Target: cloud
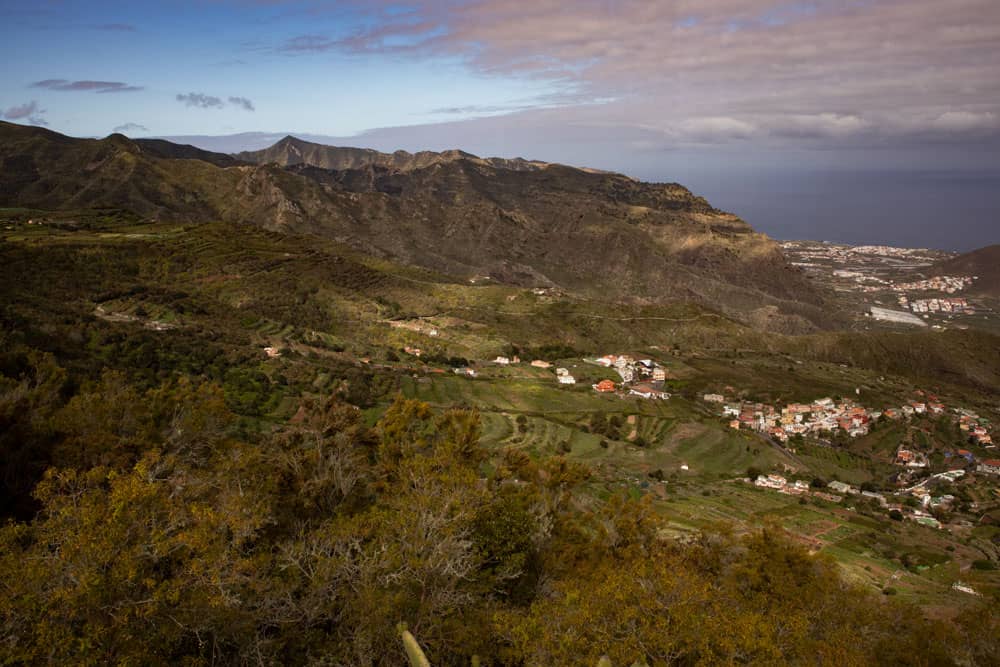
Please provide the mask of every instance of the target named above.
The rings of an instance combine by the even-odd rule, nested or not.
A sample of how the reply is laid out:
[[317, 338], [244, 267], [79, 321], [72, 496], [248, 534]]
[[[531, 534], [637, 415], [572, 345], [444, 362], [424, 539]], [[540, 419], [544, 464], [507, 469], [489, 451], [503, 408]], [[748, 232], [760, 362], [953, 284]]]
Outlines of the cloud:
[[[483, 75], [547, 82], [552, 90], [578, 94], [580, 101], [611, 99], [617, 102], [600, 106], [600, 122], [654, 128], [676, 138], [842, 145], [867, 139], [888, 141], [932, 134], [966, 135], [1000, 130], [1000, 79], [994, 74], [1000, 58], [1000, 3], [995, 0], [950, 0], [944, 13], [939, 0], [814, 0], [802, 3], [773, 0], [674, 0], [670, 2], [581, 0], [573, 3], [560, 0], [409, 0], [401, 10], [397, 0], [345, 0], [364, 15], [354, 31], [345, 35], [304, 34], [279, 44], [278, 51], [299, 55], [337, 53], [457, 59]], [[521, 113], [521, 105], [484, 109], [472, 104], [434, 110], [442, 114]]]
[[188, 107], [209, 108], [221, 108], [225, 106], [223, 100], [218, 97], [208, 95], [201, 93], [192, 92], [187, 94], [176, 94], [176, 100], [182, 102]]
[[341, 43], [321, 35], [311, 34], [307, 34], [290, 38], [277, 48], [278, 51], [290, 54], [317, 53], [327, 52], [341, 47]]
[[685, 135], [694, 140], [713, 141], [750, 138], [756, 131], [756, 127], [748, 122], [728, 117], [704, 117], [691, 119], [681, 123], [680, 128]]
[[[223, 108], [227, 106], [227, 102], [220, 97], [209, 95], [202, 93], [191, 92], [186, 94], [177, 94], [175, 99], [190, 107], [194, 107], [206, 109], [214, 108], [219, 109]], [[252, 101], [246, 97], [238, 96], [228, 96], [228, 104], [234, 106], [241, 108], [247, 111], [255, 111], [255, 107]]]
[[960, 132], [974, 130], [993, 129], [998, 127], [998, 117], [996, 113], [990, 112], [948, 111], [935, 118], [930, 124], [933, 129], [949, 132]]
[[255, 108], [251, 100], [244, 97], [232, 96], [228, 98], [230, 104], [232, 104], [241, 107], [245, 110], [250, 111], [255, 111]]
[[772, 119], [770, 123], [772, 133], [776, 136], [783, 137], [808, 139], [829, 138], [842, 138], [864, 132], [872, 127], [872, 123], [855, 114], [840, 114], [827, 112], [813, 115], [782, 115]]
[[142, 91], [144, 87], [131, 85], [121, 82], [87, 80], [71, 81], [64, 79], [48, 79], [32, 83], [30, 87], [50, 90], [107, 93], [117, 93]]
[[2, 114], [4, 119], [9, 120], [25, 120], [34, 125], [45, 125], [49, 124], [41, 117], [46, 111], [40, 108], [36, 101], [33, 100], [30, 102], [8, 108]]
[[115, 32], [137, 32], [136, 26], [124, 23], [107, 23], [103, 24], [94, 25], [93, 29], [97, 30]]
[[141, 132], [149, 132], [148, 128], [140, 124], [129, 122], [113, 128], [113, 132], [118, 133]]

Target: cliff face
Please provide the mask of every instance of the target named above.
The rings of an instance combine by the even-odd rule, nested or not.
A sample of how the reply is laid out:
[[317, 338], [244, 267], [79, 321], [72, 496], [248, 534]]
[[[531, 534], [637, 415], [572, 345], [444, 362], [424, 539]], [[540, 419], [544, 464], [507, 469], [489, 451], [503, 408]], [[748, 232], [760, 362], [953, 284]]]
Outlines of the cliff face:
[[[644, 302], [694, 300], [764, 328], [797, 333], [834, 324], [824, 298], [784, 258], [778, 245], [733, 215], [718, 210], [680, 185], [642, 183], [620, 175], [587, 171], [560, 165], [515, 162], [515, 169], [465, 154], [407, 159], [400, 168], [364, 161], [377, 152], [354, 148], [349, 160], [364, 162], [359, 168], [330, 169], [308, 163], [309, 153], [301, 153], [302, 162], [292, 165], [228, 163], [225, 157], [163, 142], [152, 146], [116, 135], [103, 140], [72, 139], [44, 130], [0, 124], [0, 205], [57, 209], [116, 206], [152, 218], [192, 221], [225, 220], [299, 234], [315, 234], [347, 243], [361, 251], [469, 279], [477, 275], [521, 285], [558, 286], [598, 299]], [[287, 141], [272, 148], [281, 154], [295, 147]], [[318, 151], [320, 163], [331, 154]]]

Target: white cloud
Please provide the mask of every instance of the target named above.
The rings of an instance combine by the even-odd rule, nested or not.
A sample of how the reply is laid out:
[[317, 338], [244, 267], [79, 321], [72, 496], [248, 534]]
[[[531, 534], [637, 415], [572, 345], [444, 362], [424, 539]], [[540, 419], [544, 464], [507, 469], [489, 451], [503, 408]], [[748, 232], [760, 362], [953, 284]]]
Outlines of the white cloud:
[[942, 114], [932, 121], [931, 128], [951, 132], [960, 132], [974, 130], [993, 129], [998, 126], [998, 118], [996, 114], [991, 112], [949, 111]]

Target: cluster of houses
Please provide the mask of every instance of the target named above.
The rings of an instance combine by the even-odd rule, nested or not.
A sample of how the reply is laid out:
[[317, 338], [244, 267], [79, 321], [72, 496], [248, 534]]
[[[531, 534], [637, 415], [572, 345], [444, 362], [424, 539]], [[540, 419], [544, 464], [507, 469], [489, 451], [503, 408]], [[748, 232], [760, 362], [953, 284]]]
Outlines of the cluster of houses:
[[940, 529], [941, 523], [927, 510], [950, 507], [954, 503], [955, 497], [949, 494], [934, 496], [927, 491], [928, 483], [936, 477], [953, 481], [964, 474], [963, 469], [939, 474], [913, 487], [901, 491], [898, 495], [912, 495], [918, 500], [919, 506], [910, 507], [898, 502], [891, 502], [885, 494], [873, 491], [866, 491], [847, 483], [835, 480], [826, 484], [826, 490], [813, 488], [804, 480], [791, 481], [779, 474], [760, 474], [753, 482], [755, 486], [773, 490], [789, 495], [817, 497], [830, 502], [839, 503], [846, 497], [856, 497], [877, 502], [880, 507], [888, 512], [897, 511], [904, 517], [918, 523]]
[[[608, 379], [603, 380], [591, 386], [599, 393], [615, 393], [623, 396], [636, 396], [648, 399], [666, 399], [671, 396], [662, 389], [667, 376], [666, 370], [651, 359], [636, 359], [627, 355], [606, 355], [595, 359], [583, 359], [587, 362], [616, 370], [621, 379], [620, 384]], [[573, 385], [578, 382], [567, 368], [558, 367], [554, 369], [558, 384]], [[496, 356], [491, 363], [500, 366], [508, 366], [522, 363], [519, 357]], [[546, 360], [537, 359], [530, 362], [530, 366], [542, 369], [551, 369], [554, 365]], [[452, 369], [454, 373], [475, 378], [477, 374], [474, 369], [466, 367]], [[403, 351], [415, 356], [420, 356], [423, 352], [416, 348], [407, 347]]]
[[[791, 481], [779, 474], [760, 474], [753, 482], [755, 486], [774, 490], [785, 494], [799, 496], [811, 496], [839, 504], [843, 499], [844, 491], [839, 491], [840, 495], [811, 487], [810, 483], [804, 480]], [[835, 487], [830, 488], [835, 491]]]
[[725, 397], [719, 394], [704, 394], [703, 401], [722, 404], [722, 415], [730, 418], [729, 426], [734, 429], [747, 429], [766, 434], [785, 443], [791, 436], [844, 430], [854, 438], [869, 433], [871, 423], [883, 413], [865, 408], [848, 399], [837, 402], [830, 398], [822, 398], [807, 404], [795, 403], [779, 408], [769, 404], [744, 402], [726, 402]]
[[928, 279], [904, 283], [897, 283], [892, 286], [893, 290], [898, 292], [909, 291], [939, 291], [949, 294], [953, 294], [964, 289], [972, 284], [974, 280], [978, 278], [977, 276], [935, 276]]
[[593, 389], [600, 393], [616, 393], [648, 399], [669, 399], [671, 395], [663, 390], [664, 383], [667, 377], [666, 369], [650, 359], [636, 359], [628, 355], [607, 355], [591, 360], [584, 360], [608, 368], [614, 368], [621, 378], [621, 383], [616, 383], [606, 379], [592, 385]]
[[975, 314], [975, 308], [971, 306], [965, 298], [954, 297], [946, 298], [934, 298], [910, 300], [903, 294], [898, 298], [900, 306], [904, 308], [908, 308], [915, 313], [935, 313], [958, 314]]
[[972, 443], [979, 445], [987, 449], [991, 449], [997, 446], [993, 443], [991, 435], [987, 428], [988, 422], [975, 413], [964, 409], [959, 409], [955, 411], [959, 414], [959, 428], [964, 432], [968, 433], [969, 439]]
[[[766, 434], [782, 442], [794, 435], [829, 433], [840, 430], [855, 438], [869, 433], [872, 423], [880, 417], [897, 420], [925, 414], [940, 415], [947, 411], [945, 405], [932, 396], [918, 392], [925, 399], [911, 401], [897, 408], [891, 407], [883, 411], [866, 408], [849, 399], [843, 399], [838, 402], [830, 398], [822, 398], [807, 404], [792, 403], [780, 408], [769, 404], [746, 402], [728, 402], [722, 394], [707, 393], [702, 397], [705, 402], [721, 404], [722, 416], [730, 418], [729, 426], [735, 430], [746, 429]], [[970, 442], [988, 448], [995, 448], [986, 421], [974, 413], [963, 409], [955, 409], [960, 429], [968, 434]], [[921, 454], [901, 448], [897, 453], [896, 462], [909, 467], [926, 467], [926, 459]]]
[[872, 255], [884, 257], [905, 258], [911, 258], [925, 255], [927, 251], [923, 249], [904, 248], [880, 245], [861, 245], [847, 248], [846, 252], [850, 254]]

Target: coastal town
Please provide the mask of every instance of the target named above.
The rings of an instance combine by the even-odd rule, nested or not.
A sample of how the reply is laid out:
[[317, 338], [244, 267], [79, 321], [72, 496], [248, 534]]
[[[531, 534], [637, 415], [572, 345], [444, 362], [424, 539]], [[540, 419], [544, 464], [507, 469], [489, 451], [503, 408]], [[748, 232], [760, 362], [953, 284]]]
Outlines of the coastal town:
[[996, 317], [995, 304], [966, 293], [980, 281], [979, 275], [956, 275], [935, 270], [936, 264], [951, 257], [949, 253], [925, 249], [898, 248], [887, 246], [854, 246], [808, 241], [788, 241], [781, 245], [792, 264], [806, 273], [811, 279], [829, 288], [853, 310], [867, 317], [866, 326], [876, 323], [889, 326], [930, 327], [934, 329], [961, 328]]

